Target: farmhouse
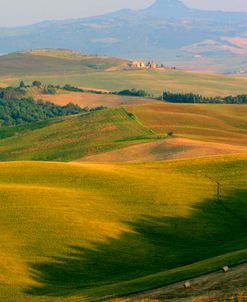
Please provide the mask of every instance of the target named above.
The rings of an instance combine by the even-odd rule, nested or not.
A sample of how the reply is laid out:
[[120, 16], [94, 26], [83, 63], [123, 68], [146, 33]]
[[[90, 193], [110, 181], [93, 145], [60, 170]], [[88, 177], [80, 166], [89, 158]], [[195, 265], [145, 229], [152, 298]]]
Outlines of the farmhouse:
[[159, 65], [158, 64], [154, 62], [150, 62], [146, 63], [143, 61], [133, 61], [130, 66], [133, 68], [144, 68], [155, 69], [159, 68]]
[[157, 63], [153, 62], [151, 62], [149, 61], [146, 66], [147, 68], [151, 69], [155, 69], [159, 68], [159, 65]]
[[134, 68], [145, 68], [146, 66], [146, 64], [142, 61], [133, 61], [131, 66]]

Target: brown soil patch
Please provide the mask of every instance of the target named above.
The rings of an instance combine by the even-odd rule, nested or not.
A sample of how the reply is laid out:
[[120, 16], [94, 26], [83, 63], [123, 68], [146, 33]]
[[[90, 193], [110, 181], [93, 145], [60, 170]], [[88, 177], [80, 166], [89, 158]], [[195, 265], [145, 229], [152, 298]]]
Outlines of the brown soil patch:
[[100, 162], [148, 162], [164, 160], [179, 159], [194, 158], [211, 156], [231, 154], [243, 154], [247, 153], [247, 147], [227, 144], [215, 143], [210, 142], [196, 141], [184, 138], [171, 138], [152, 142], [139, 144], [116, 150], [92, 156], [85, 157], [77, 161]]

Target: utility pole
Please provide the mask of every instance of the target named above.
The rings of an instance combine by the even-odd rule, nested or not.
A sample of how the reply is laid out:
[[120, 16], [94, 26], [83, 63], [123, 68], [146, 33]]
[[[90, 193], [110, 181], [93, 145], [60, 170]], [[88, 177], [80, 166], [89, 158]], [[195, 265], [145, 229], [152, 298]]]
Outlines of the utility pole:
[[205, 174], [204, 176], [205, 176], [211, 181], [215, 183], [216, 183], [217, 187], [217, 193], [216, 191], [217, 200], [220, 201], [221, 197], [221, 186], [220, 182], [212, 178]]

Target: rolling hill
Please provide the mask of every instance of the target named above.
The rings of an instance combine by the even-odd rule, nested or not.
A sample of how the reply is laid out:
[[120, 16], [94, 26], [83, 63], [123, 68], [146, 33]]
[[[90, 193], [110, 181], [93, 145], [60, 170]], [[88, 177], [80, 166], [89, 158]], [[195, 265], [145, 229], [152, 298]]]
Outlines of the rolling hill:
[[202, 157], [229, 154], [247, 153], [246, 134], [247, 124], [246, 117], [247, 111], [247, 106], [230, 105], [205, 105], [183, 104], [172, 104], [157, 102], [137, 105], [126, 105], [127, 111], [132, 113], [140, 120], [142, 124], [150, 128], [158, 135], [163, 135], [166, 133], [172, 133], [172, 137], [161, 140], [132, 145], [123, 148], [84, 157], [76, 161], [105, 162], [150, 162], [160, 160]]
[[171, 132], [176, 136], [198, 140], [246, 146], [246, 134], [247, 124], [246, 115], [247, 106], [231, 105], [214, 105], [174, 104], [157, 102], [157, 103], [138, 105], [133, 105], [126, 106], [127, 110], [135, 114], [140, 121], [146, 126], [149, 127], [159, 134], [166, 132]]
[[70, 48], [74, 50], [89, 53], [106, 54], [112, 56], [119, 56], [131, 59], [138, 59], [157, 60], [166, 64], [192, 70], [201, 70], [227, 72], [247, 71], [246, 58], [246, 13], [235, 13], [216, 11], [207, 11], [199, 10], [188, 7], [180, 0], [156, 0], [149, 8], [136, 11], [127, 9], [96, 17], [57, 21], [48, 21], [37, 24], [15, 28], [0, 28], [0, 53], [8, 53], [25, 49], [50, 48]]
[[167, 139], [138, 144], [114, 150], [84, 157], [75, 161], [80, 162], [120, 162], [139, 163], [166, 160], [191, 158], [215, 156], [215, 155], [238, 154], [247, 154], [247, 146], [241, 146], [228, 144], [208, 142], [181, 138], [167, 138]]
[[64, 85], [69, 84], [80, 87], [90, 89], [90, 88], [109, 91], [116, 91], [133, 88], [142, 89], [155, 96], [160, 96], [164, 90], [178, 92], [191, 92], [208, 96], [224, 96], [231, 95], [246, 94], [247, 78], [239, 76], [189, 72], [178, 70], [163, 69], [165, 70], [126, 69], [127, 60], [108, 57], [102, 57], [90, 55], [85, 55], [67, 50], [49, 49], [51, 50], [41, 49], [40, 50], [23, 52], [0, 56], [0, 86], [18, 86], [21, 80], [30, 85], [35, 80], [39, 80], [44, 84]]
[[[64, 117], [27, 125], [0, 129], [0, 160], [34, 160], [57, 161], [87, 160], [92, 161], [133, 161], [142, 162], [176, 158], [197, 157], [225, 154], [240, 153], [246, 153], [246, 132], [247, 126], [246, 121], [247, 105], [205, 105], [183, 104], [171, 104], [153, 101], [145, 104], [126, 105], [121, 107], [116, 107], [74, 116]], [[168, 140], [168, 132], [172, 137]]]
[[[247, 160], [246, 155], [233, 156], [143, 164], [111, 164], [28, 162], [0, 163], [0, 236], [1, 240], [0, 255], [0, 300], [7, 302], [30, 302], [95, 301], [99, 298], [109, 298], [118, 295], [133, 293], [171, 283], [218, 270], [224, 265], [231, 265], [247, 261], [246, 212], [246, 174]], [[217, 198], [217, 180], [221, 185], [221, 196]]]

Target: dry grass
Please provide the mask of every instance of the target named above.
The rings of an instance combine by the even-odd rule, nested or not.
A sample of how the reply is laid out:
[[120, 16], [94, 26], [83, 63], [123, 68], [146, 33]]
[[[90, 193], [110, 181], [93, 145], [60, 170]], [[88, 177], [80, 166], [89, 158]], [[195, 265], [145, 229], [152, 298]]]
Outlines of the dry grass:
[[152, 99], [135, 97], [120, 96], [116, 95], [99, 94], [89, 93], [71, 92], [67, 93], [60, 91], [60, 93], [55, 95], [36, 94], [34, 97], [36, 99], [41, 99], [52, 102], [58, 105], [65, 105], [71, 103], [77, 104], [83, 108], [87, 107], [91, 108], [99, 106], [111, 107], [126, 104], [140, 104], [154, 101]]

